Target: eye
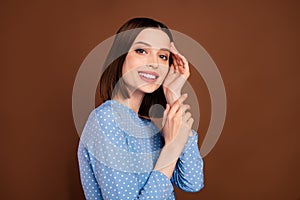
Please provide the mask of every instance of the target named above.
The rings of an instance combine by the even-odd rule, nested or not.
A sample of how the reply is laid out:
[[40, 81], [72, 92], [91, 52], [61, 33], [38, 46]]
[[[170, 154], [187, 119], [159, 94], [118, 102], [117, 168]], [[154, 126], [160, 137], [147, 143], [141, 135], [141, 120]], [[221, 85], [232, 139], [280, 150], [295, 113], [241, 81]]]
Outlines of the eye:
[[139, 54], [146, 54], [147, 52], [143, 49], [136, 49], [135, 52]]
[[168, 60], [168, 57], [164, 55], [162, 55], [158, 56], [164, 60]]

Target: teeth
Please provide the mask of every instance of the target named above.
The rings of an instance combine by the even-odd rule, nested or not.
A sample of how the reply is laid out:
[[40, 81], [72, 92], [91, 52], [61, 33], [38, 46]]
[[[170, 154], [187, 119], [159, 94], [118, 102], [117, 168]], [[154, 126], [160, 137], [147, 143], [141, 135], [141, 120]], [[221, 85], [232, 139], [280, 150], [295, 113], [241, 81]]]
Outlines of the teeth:
[[156, 79], [156, 76], [155, 76], [151, 74], [141, 73], [141, 72], [138, 74], [149, 79]]

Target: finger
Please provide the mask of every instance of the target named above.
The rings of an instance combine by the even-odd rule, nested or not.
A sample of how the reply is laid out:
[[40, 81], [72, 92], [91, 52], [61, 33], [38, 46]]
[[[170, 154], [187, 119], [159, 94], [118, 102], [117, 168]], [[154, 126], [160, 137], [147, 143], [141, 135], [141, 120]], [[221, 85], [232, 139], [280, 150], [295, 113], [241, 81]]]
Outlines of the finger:
[[178, 71], [179, 62], [178, 64], [178, 59], [174, 53], [172, 53], [173, 63], [175, 72], [177, 69]]
[[186, 104], [184, 104], [180, 107], [179, 112], [183, 113], [182, 114], [186, 113], [187, 110], [190, 109], [190, 105]]
[[179, 52], [175, 46], [174, 42], [171, 42], [171, 48], [173, 52], [174, 50], [175, 54], [176, 54], [180, 53]]
[[192, 117], [188, 119], [190, 120], [187, 121], [188, 126], [191, 128], [194, 122], [194, 119]]
[[176, 61], [177, 61], [178, 65], [180, 66], [184, 64], [184, 62], [182, 60], [182, 56], [179, 52], [174, 45], [174, 43], [172, 43], [173, 45], [172, 44], [170, 49], [174, 56]]
[[170, 109], [170, 106], [167, 102], [166, 107], [166, 108], [164, 112], [164, 115], [167, 115]]
[[178, 60], [181, 60], [179, 61], [183, 63], [179, 63], [183, 65], [185, 64], [189, 64], [188, 63], [185, 57], [179, 53], [179, 52], [175, 46], [174, 42], [171, 42], [171, 46], [170, 50], [173, 52], [174, 52], [175, 55]]
[[192, 116], [193, 115], [189, 112], [184, 112], [182, 118], [186, 123]]
[[168, 104], [166, 104], [166, 108], [163, 115], [162, 126], [164, 126], [166, 121], [166, 118], [168, 114], [170, 109], [170, 105]]
[[171, 42], [170, 47], [171, 52], [175, 52], [173, 53], [178, 54], [178, 51], [175, 46], [174, 42]]
[[189, 67], [187, 59], [183, 56], [183, 55], [179, 54], [177, 55], [177, 59], [173, 59], [176, 60], [176, 64], [178, 65], [178, 69], [181, 74], [185, 74], [185, 73], [189, 72]]
[[191, 117], [192, 116], [190, 112], [186, 112], [183, 116], [183, 121], [186, 121], [187, 122]]
[[175, 43], [173, 42], [171, 42], [171, 46], [178, 52], [179, 52], [175, 46]]
[[186, 94], [184, 94], [180, 96], [171, 107], [168, 115], [173, 116], [178, 112], [178, 110], [181, 106], [184, 101], [184, 99], [185, 101], [188, 95]]
[[187, 67], [188, 69], [188, 63], [185, 57], [177, 52], [176, 53], [173, 49], [173, 55], [172, 53], [173, 57], [172, 55], [174, 66], [175, 64], [175, 70], [180, 70], [178, 71], [182, 74], [186, 71], [184, 71]]
[[180, 61], [179, 67], [185, 68], [186, 63], [185, 63], [183, 59], [185, 58], [180, 54], [178, 54], [178, 55], [180, 59], [179, 63]]
[[177, 60], [178, 62], [180, 58], [181, 59], [179, 55], [179, 52], [174, 49], [175, 48], [170, 48], [170, 50], [172, 54], [172, 58]]
[[182, 66], [187, 67], [188, 67], [188, 61], [187, 60], [183, 55], [179, 54], [178, 55], [179, 59], [180, 58]]
[[183, 102], [187, 99], [188, 95], [186, 92], [185, 94], [181, 95], [177, 101], [181, 104], [183, 104]]
[[[176, 67], [181, 65], [184, 63], [181, 61], [181, 59], [179, 55], [180, 54], [176, 48], [175, 49], [174, 42], [171, 42], [171, 45], [170, 50], [173, 56], [172, 55], [173, 61], [174, 63], [175, 61], [175, 65]], [[178, 68], [174, 68], [176, 69]]]
[[175, 101], [171, 107], [169, 113], [168, 111], [168, 116], [173, 117], [180, 107], [180, 103], [177, 101], [179, 100]]
[[183, 59], [185, 58], [179, 53], [176, 54], [177, 61], [179, 64], [179, 66], [183, 66], [184, 64]]
[[172, 74], [174, 73], [174, 65], [173, 63], [170, 67], [169, 73]]
[[191, 113], [187, 112], [186, 111], [191, 108], [190, 107], [188, 104], [183, 104], [180, 108], [176, 114], [179, 115], [183, 116], [182, 117], [183, 122], [187, 122], [190, 117], [191, 117]]

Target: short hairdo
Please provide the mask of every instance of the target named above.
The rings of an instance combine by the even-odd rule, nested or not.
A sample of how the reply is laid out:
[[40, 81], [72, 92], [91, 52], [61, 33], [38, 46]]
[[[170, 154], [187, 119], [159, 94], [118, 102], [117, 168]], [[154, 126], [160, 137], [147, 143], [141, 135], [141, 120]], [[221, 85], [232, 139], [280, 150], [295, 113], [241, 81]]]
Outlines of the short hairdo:
[[[104, 71], [100, 79], [100, 102], [102, 103], [112, 98], [115, 93], [119, 92], [125, 98], [129, 98], [129, 95], [122, 78], [122, 68], [128, 52], [138, 34], [143, 30], [147, 28], [156, 28], [161, 30], [167, 34], [171, 42], [174, 40], [171, 33], [167, 26], [162, 23], [150, 18], [140, 18], [131, 19], [121, 26], [117, 33], [111, 48], [108, 54], [104, 63]], [[160, 104], [165, 108], [167, 102], [161, 85], [157, 90], [152, 93], [146, 93], [143, 99], [140, 107], [138, 113], [140, 116], [149, 117], [149, 110], [152, 105], [156, 104]], [[170, 67], [172, 63], [172, 58], [170, 55], [169, 63]], [[118, 83], [117, 91], [113, 91]], [[161, 117], [160, 115], [155, 117]]]

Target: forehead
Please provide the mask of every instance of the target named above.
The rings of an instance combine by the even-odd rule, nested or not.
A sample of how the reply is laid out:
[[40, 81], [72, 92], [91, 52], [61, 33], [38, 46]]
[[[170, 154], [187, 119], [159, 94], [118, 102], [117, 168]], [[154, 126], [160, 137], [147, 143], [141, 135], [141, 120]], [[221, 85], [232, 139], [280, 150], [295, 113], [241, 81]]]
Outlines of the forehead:
[[161, 49], [162, 48], [169, 49], [170, 45], [170, 41], [169, 37], [166, 33], [159, 29], [149, 28], [145, 28], [147, 29], [142, 30], [135, 39], [133, 44], [137, 42], [144, 42], [150, 44], [152, 47]]

